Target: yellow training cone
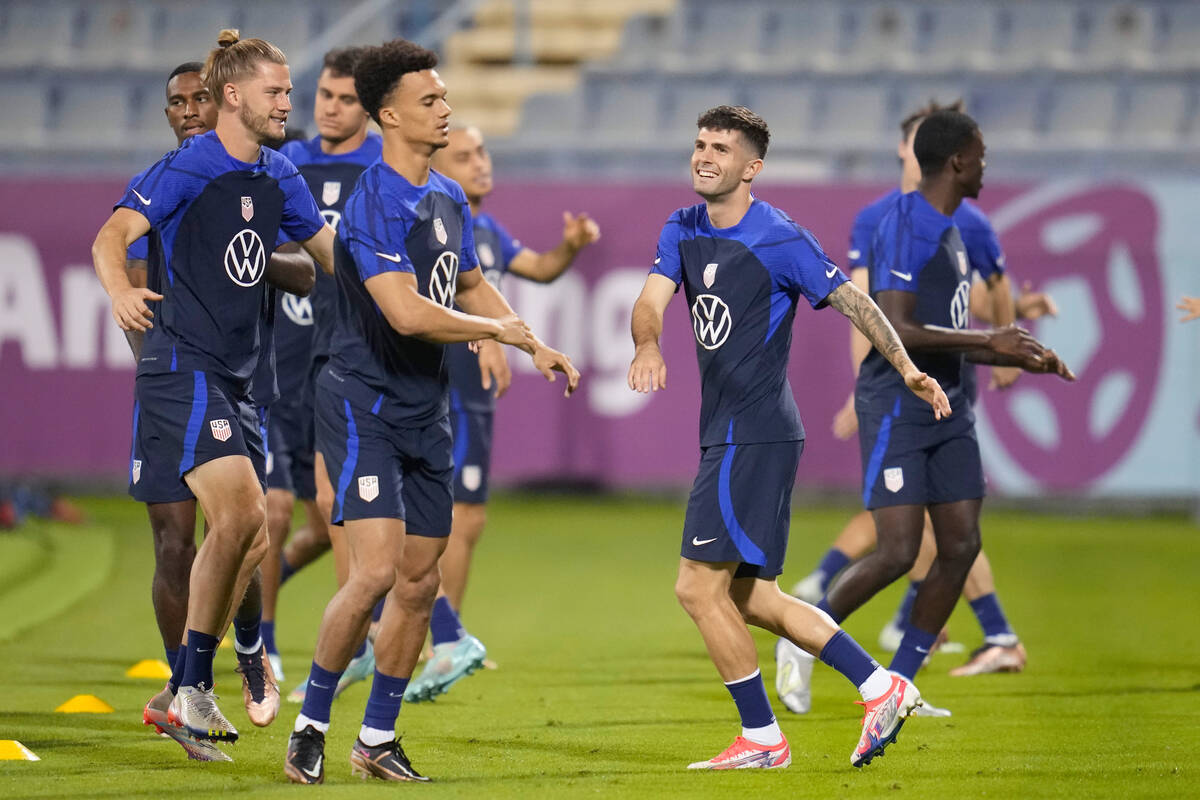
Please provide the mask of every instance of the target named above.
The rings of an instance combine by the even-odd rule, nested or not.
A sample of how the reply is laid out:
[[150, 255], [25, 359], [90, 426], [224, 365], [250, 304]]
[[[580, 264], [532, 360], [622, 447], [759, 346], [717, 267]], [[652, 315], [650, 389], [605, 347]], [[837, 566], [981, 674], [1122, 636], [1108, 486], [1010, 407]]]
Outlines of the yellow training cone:
[[0, 740], [0, 760], [16, 760], [39, 761], [39, 757], [19, 742], [15, 740]]
[[115, 710], [108, 704], [94, 695], [86, 694], [84, 695], [77, 695], [55, 709], [56, 712], [67, 713], [111, 713]]
[[138, 662], [129, 668], [125, 673], [127, 677], [134, 678], [145, 678], [150, 679], [165, 680], [171, 678], [171, 669], [163, 660], [157, 659], [146, 659]]

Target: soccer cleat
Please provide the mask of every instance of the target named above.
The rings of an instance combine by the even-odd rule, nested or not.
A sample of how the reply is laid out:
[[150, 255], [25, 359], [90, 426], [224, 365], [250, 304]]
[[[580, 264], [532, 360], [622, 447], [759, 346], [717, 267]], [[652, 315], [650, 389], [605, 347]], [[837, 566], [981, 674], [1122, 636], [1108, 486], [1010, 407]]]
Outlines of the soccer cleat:
[[352, 659], [339, 680], [333, 696], [337, 697], [353, 684], [371, 677], [374, 673], [375, 667], [375, 661], [373, 645], [368, 641], [365, 652], [360, 656]]
[[255, 653], [247, 655], [239, 653], [236, 671], [241, 673], [244, 703], [249, 720], [257, 727], [264, 727], [270, 724], [277, 715], [280, 703], [279, 691], [268, 655], [263, 647]]
[[289, 703], [301, 703], [304, 701], [306, 694], [308, 681], [307, 678], [289, 692], [287, 699]]
[[778, 696], [785, 706], [794, 713], [801, 714], [808, 713], [811, 707], [811, 679], [815, 660], [814, 657], [787, 639], [781, 638], [776, 643], [775, 654], [777, 667], [775, 685]]
[[956, 677], [1005, 672], [1011, 673], [1022, 672], [1026, 663], [1026, 651], [1020, 642], [1010, 646], [993, 645], [985, 642], [983, 646], [974, 651], [967, 663], [950, 671], [948, 675]]
[[431, 700], [438, 695], [447, 692], [454, 683], [471, 674], [481, 667], [486, 657], [486, 648], [477, 638], [469, 634], [454, 642], [447, 642], [435, 646], [433, 656], [426, 664], [420, 676], [409, 684], [405, 692], [404, 701], [409, 702], [420, 702], [424, 700]]
[[879, 646], [882, 651], [894, 653], [899, 649], [904, 633], [903, 628], [892, 619], [886, 624], [880, 632], [878, 639]]
[[281, 683], [286, 680], [283, 668], [282, 659], [279, 653], [272, 652], [268, 652], [268, 657], [277, 683]]
[[285, 774], [291, 782], [303, 784], [318, 784], [324, 782], [324, 770], [323, 766], [325, 735], [310, 724], [301, 731], [292, 733], [289, 739], [284, 768]]
[[415, 770], [400, 744], [398, 737], [395, 741], [376, 746], [368, 746], [358, 738], [352, 748], [349, 761], [352, 767], [352, 773], [365, 779], [373, 777], [388, 781], [430, 782], [430, 778], [421, 775]]
[[778, 745], [768, 746], [759, 744], [738, 736], [726, 750], [709, 760], [689, 764], [688, 770], [716, 770], [754, 768], [787, 768], [791, 762], [790, 749], [785, 737]]
[[856, 703], [865, 707], [862, 723], [863, 731], [857, 746], [850, 758], [851, 766], [858, 767], [868, 764], [877, 756], [882, 755], [887, 745], [894, 742], [905, 720], [922, 702], [920, 694], [914, 684], [897, 675], [893, 675], [891, 685], [887, 693], [873, 701]]
[[167, 712], [168, 722], [185, 730], [198, 739], [216, 741], [237, 742], [238, 732], [224, 716], [216, 705], [215, 701], [217, 697], [212, 690], [204, 690], [194, 687], [180, 687]]
[[170, 692], [169, 688], [165, 688], [149, 700], [143, 711], [143, 724], [153, 725], [159, 735], [173, 740], [183, 748], [189, 759], [201, 761], [232, 761], [231, 757], [218, 749], [214, 744], [194, 738], [184, 729], [170, 723], [167, 718], [167, 711], [174, 696]]
[[943, 718], [952, 717], [952, 712], [948, 709], [934, 706], [923, 700], [921, 705], [917, 706], [910, 716], [924, 717]]
[[818, 570], [811, 573], [796, 583], [792, 588], [792, 595], [810, 604], [815, 605], [821, 600], [825, 593], [823, 586], [824, 575], [823, 571]]

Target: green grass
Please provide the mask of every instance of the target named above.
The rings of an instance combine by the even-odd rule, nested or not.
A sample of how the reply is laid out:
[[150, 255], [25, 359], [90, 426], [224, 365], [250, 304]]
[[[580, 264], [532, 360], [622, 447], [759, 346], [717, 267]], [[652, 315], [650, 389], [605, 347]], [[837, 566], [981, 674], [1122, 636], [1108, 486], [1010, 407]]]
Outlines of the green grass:
[[[984, 532], [1006, 609], [1029, 649], [1029, 668], [1022, 674], [951, 680], [946, 674], [963, 656], [938, 654], [918, 682], [930, 701], [954, 709], [954, 718], [911, 720], [887, 756], [859, 772], [847, 764], [859, 732], [855, 690], [835, 673], [818, 665], [812, 714], [797, 718], [776, 705], [794, 754], [790, 770], [689, 774], [682, 766], [720, 751], [738, 730], [736, 713], [695, 632], [672, 595], [683, 504], [614, 498], [582, 499], [501, 496], [493, 503], [467, 600], [465, 619], [501, 667], [467, 679], [435, 704], [405, 705], [398, 724], [415, 765], [438, 782], [422, 787], [360, 783], [345, 763], [369, 689], [360, 683], [335, 702], [324, 789], [287, 786], [280, 767], [296, 706], [286, 705], [274, 726], [258, 731], [245, 721], [230, 650], [219, 653], [217, 678], [225, 709], [244, 734], [230, 765], [187, 762], [177, 745], [150, 735], [140, 724], [140, 708], [158, 684], [124, 677], [124, 670], [138, 659], [162, 657], [150, 605], [151, 545], [143, 508], [124, 498], [86, 501], [91, 525], [71, 532], [37, 523], [18, 535], [0, 534], [0, 629], [13, 632], [0, 646], [0, 739], [19, 739], [43, 759], [39, 762], [0, 762], [0, 797], [168, 796], [182, 792], [261, 798], [317, 791], [323, 796], [522, 797], [873, 797], [1194, 797], [1200, 795], [1196, 753], [1200, 748], [1200, 537], [1184, 517], [1113, 519], [985, 511]], [[307, 671], [320, 612], [332, 592], [331, 562], [324, 559], [284, 586], [278, 626], [290, 687]], [[803, 575], [850, 514], [847, 510], [796, 508], [789, 569], [784, 585]], [[872, 651], [878, 629], [894, 609], [900, 588], [895, 586], [848, 621], [847, 629]], [[110, 715], [57, 715], [52, 709], [77, 693], [95, 693], [117, 709]], [[962, 604], [951, 622], [952, 637], [974, 647], [980, 633]], [[772, 681], [771, 638], [758, 636], [764, 676]]]

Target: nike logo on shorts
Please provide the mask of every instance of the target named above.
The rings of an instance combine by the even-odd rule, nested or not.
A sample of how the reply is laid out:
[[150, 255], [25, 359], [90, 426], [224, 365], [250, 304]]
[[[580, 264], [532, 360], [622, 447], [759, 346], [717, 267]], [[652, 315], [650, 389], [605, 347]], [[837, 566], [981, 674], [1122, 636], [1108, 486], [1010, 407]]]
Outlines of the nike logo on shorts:
[[719, 537], [714, 537], [709, 539], [701, 540], [697, 537], [693, 537], [692, 542], [693, 546], [702, 546], [715, 541]]

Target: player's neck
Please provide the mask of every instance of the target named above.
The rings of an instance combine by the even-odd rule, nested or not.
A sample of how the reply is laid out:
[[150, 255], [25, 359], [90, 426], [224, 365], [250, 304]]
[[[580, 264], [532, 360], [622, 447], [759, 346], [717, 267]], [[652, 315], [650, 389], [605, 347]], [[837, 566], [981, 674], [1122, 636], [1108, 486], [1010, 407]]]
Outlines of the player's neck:
[[725, 195], [705, 198], [708, 218], [713, 225], [718, 228], [729, 228], [738, 224], [748, 211], [753, 200], [752, 196], [748, 191], [744, 192], [734, 191]]
[[382, 151], [382, 160], [414, 186], [423, 186], [428, 182], [431, 168], [432, 150], [426, 151], [414, 149], [407, 141], [390, 140], [385, 136]]
[[473, 217], [478, 216], [481, 209], [482, 199], [481, 197], [468, 197], [468, 202], [470, 211]]
[[323, 154], [330, 155], [341, 155], [350, 153], [355, 151], [361, 147], [365, 141], [368, 132], [365, 126], [358, 133], [346, 139], [339, 141], [333, 141], [322, 137], [320, 140], [320, 147]]
[[952, 216], [961, 203], [964, 195], [960, 186], [948, 176], [938, 175], [923, 179], [918, 187], [924, 197], [933, 207], [946, 216]]
[[237, 118], [236, 114], [219, 114], [215, 131], [220, 142], [230, 156], [242, 162], [253, 163], [258, 161], [261, 151], [261, 144], [257, 137], [245, 128]]

